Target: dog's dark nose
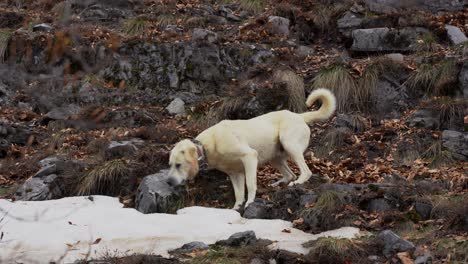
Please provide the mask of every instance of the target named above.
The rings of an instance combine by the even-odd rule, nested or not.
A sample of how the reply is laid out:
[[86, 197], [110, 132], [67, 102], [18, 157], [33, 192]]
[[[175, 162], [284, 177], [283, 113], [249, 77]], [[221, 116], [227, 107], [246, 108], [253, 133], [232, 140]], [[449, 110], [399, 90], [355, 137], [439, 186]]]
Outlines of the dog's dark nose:
[[175, 187], [177, 184], [177, 180], [171, 177], [172, 178], [168, 178], [167, 180], [167, 184], [172, 187]]

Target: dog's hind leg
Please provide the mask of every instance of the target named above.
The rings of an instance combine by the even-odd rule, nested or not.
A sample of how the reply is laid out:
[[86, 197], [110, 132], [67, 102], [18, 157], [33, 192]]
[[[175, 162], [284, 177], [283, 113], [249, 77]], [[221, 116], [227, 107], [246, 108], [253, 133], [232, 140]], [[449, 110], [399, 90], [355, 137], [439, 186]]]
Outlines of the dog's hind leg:
[[270, 186], [275, 187], [279, 186], [281, 183], [285, 183], [288, 184], [288, 183], [296, 178], [296, 175], [292, 172], [287, 163], [287, 160], [284, 158], [279, 158], [272, 161], [271, 164], [273, 167], [279, 170], [283, 177], [283, 178], [277, 181], [270, 185]]
[[302, 184], [307, 181], [313, 175], [306, 163], [303, 154], [307, 147], [309, 142], [310, 130], [307, 125], [304, 124], [303, 126], [288, 126], [284, 125], [288, 128], [287, 129], [280, 131], [280, 140], [283, 147], [288, 154], [294, 161], [300, 169], [300, 174], [299, 178], [295, 181], [288, 184], [291, 186], [297, 184]]
[[233, 209], [235, 210], [239, 209], [245, 200], [245, 175], [242, 173], [229, 173], [229, 176], [231, 180], [233, 187], [235, 195], [235, 203]]
[[244, 166], [245, 172], [247, 191], [248, 191], [247, 200], [245, 207], [246, 207], [251, 203], [254, 201], [256, 195], [257, 185], [257, 172], [258, 158], [258, 154], [256, 150], [249, 148], [249, 150], [242, 156], [241, 160]]

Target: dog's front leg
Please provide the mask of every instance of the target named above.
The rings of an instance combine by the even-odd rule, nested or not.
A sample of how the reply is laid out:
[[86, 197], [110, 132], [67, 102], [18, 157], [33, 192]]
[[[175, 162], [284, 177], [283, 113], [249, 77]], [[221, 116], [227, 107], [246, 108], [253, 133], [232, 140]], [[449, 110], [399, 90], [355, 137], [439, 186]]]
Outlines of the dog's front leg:
[[254, 201], [256, 195], [257, 185], [257, 168], [258, 162], [257, 153], [255, 150], [251, 149], [242, 158], [242, 162], [244, 166], [245, 172], [246, 182], [248, 194], [248, 198], [246, 203], [245, 206], [246, 207], [251, 203]]
[[229, 173], [229, 176], [232, 183], [235, 195], [235, 203], [233, 208], [234, 210], [238, 210], [241, 206], [245, 200], [245, 175], [242, 173]]

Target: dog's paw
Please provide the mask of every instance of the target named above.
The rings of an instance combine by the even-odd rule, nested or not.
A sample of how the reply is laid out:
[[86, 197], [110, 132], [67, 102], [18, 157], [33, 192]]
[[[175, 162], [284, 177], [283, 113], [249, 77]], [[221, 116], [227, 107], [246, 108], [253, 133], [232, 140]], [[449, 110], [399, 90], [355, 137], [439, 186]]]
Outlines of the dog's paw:
[[297, 185], [303, 184], [303, 182], [297, 180], [292, 182], [291, 182], [287, 185], [290, 187]]

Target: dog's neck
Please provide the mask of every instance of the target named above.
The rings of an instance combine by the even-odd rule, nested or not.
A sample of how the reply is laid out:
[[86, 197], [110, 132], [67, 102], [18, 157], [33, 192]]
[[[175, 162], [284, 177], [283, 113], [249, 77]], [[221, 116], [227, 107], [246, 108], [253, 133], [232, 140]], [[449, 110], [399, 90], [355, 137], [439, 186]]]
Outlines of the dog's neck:
[[192, 142], [196, 145], [198, 157], [198, 160], [199, 170], [204, 170], [208, 168], [208, 163], [205, 149], [201, 142], [195, 139], [193, 139]]

